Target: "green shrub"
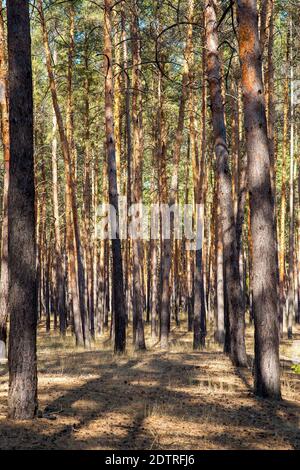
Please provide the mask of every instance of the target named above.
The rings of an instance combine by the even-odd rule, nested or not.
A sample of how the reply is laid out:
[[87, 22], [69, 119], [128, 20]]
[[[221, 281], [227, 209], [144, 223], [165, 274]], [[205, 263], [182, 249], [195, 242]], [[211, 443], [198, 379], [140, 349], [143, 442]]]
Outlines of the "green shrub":
[[293, 373], [300, 374], [300, 364], [293, 364], [291, 367], [291, 369], [295, 372]]

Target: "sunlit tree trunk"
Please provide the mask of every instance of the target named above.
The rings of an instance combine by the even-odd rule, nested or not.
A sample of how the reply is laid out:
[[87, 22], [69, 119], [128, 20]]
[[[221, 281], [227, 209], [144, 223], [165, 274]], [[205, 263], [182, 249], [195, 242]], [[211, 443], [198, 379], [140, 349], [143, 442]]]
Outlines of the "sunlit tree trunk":
[[[72, 158], [68, 140], [64, 126], [61, 112], [58, 101], [56, 83], [53, 71], [51, 59], [51, 55], [42, 4], [42, 0], [38, 0], [38, 9], [41, 22], [47, 69], [53, 105], [55, 112], [64, 160], [65, 168], [66, 190], [65, 198], [66, 212], [66, 242], [69, 273], [69, 285], [71, 296], [71, 303], [73, 310], [74, 328], [76, 341], [77, 345], [85, 345], [85, 335], [84, 337], [85, 328], [84, 324], [85, 320], [84, 292], [79, 290], [83, 283], [84, 276], [81, 255], [81, 247], [78, 220], [75, 185], [72, 169]], [[81, 282], [77, 282], [79, 277], [81, 277]]]
[[56, 303], [55, 307], [59, 315], [59, 321], [60, 333], [64, 336], [66, 332], [67, 321], [66, 312], [64, 282], [64, 268], [62, 256], [62, 247], [60, 231], [59, 208], [58, 193], [59, 195], [58, 180], [57, 153], [57, 124], [54, 109], [53, 111], [52, 143], [52, 152], [51, 156], [52, 170], [52, 201], [53, 209], [54, 227], [55, 249], [55, 270], [56, 292]]
[[290, 22], [290, 33], [291, 37], [290, 44], [290, 81], [291, 85], [290, 96], [290, 110], [291, 108], [290, 117], [290, 172], [289, 191], [290, 189], [289, 198], [289, 275], [288, 298], [287, 330], [288, 338], [292, 339], [293, 334], [292, 330], [295, 313], [294, 298], [294, 249], [295, 245], [294, 240], [294, 223], [295, 219], [294, 214], [294, 149], [295, 125], [294, 121], [295, 117], [294, 110], [294, 81], [293, 58], [293, 51], [292, 47], [293, 41], [293, 24], [291, 19]]
[[6, 356], [8, 306], [8, 200], [9, 178], [9, 159], [10, 155], [9, 144], [9, 123], [8, 104], [7, 69], [7, 59], [5, 35], [4, 26], [3, 11], [1, 8], [0, 15], [0, 81], [1, 131], [2, 143], [3, 147], [4, 165], [3, 194], [2, 230], [1, 249], [1, 266], [0, 289], [0, 359]]
[[[285, 288], [286, 284], [286, 255], [285, 251], [286, 219], [287, 191], [286, 192], [287, 176], [287, 161], [289, 146], [289, 78], [288, 73], [284, 80], [284, 95], [283, 118], [283, 132], [282, 165], [281, 172], [282, 176], [281, 187], [280, 227], [280, 237], [279, 260], [279, 278], [280, 300], [280, 308], [281, 326], [282, 332], [287, 332], [287, 316]], [[286, 54], [286, 67], [289, 68], [290, 54], [290, 32], [289, 29], [287, 33]]]
[[276, 255], [276, 241], [274, 221], [274, 206], [271, 192], [270, 169], [270, 157], [268, 145], [267, 127], [262, 76], [262, 69], [261, 54], [259, 42], [256, 0], [238, 0], [237, 4], [238, 18], [239, 50], [242, 72], [242, 81], [244, 104], [244, 117], [246, 136], [246, 145], [248, 157], [248, 170], [251, 218], [251, 232], [253, 243], [253, 308], [255, 327], [255, 363], [254, 367], [255, 379], [255, 394], [264, 397], [280, 398], [279, 337], [278, 333]]
[[[224, 262], [223, 245], [223, 241], [222, 222], [220, 214], [220, 205], [218, 196], [217, 195], [218, 200], [217, 205], [218, 205], [217, 209], [216, 232], [216, 258], [217, 270], [216, 272], [217, 276], [216, 281], [217, 313], [216, 324], [215, 337], [216, 341], [220, 344], [224, 344], [225, 336], [225, 326], [224, 287]], [[225, 352], [230, 352], [230, 333], [228, 339], [228, 344], [229, 350]]]
[[[122, 88], [122, 76], [123, 78], [122, 69], [121, 58], [122, 44], [121, 40], [122, 30], [120, 33], [118, 29], [119, 25], [118, 24], [120, 17], [119, 11], [117, 9], [113, 9], [113, 15], [115, 22], [114, 47], [115, 58], [114, 58], [116, 66], [115, 74], [114, 87], [114, 121], [115, 141], [116, 161], [117, 181], [119, 194], [121, 194], [121, 162], [122, 140], [122, 112], [121, 108], [122, 102], [121, 98]], [[121, 6], [122, 10], [124, 8], [122, 4]]]
[[[202, 134], [200, 138], [201, 145], [199, 150], [198, 141], [198, 135], [196, 125], [196, 106], [194, 92], [194, 57], [192, 37], [193, 35], [193, 29], [192, 25], [194, 12], [194, 1], [190, 0], [188, 13], [189, 21], [187, 38], [186, 57], [188, 65], [188, 70], [190, 93], [190, 149], [193, 167], [194, 194], [196, 223], [196, 243], [200, 246], [196, 246], [195, 259], [194, 290], [194, 310], [193, 327], [194, 331], [193, 346], [195, 350], [205, 348], [206, 324], [205, 297], [204, 290], [204, 273], [203, 253], [204, 233], [204, 182], [205, 160], [205, 142], [202, 141], [203, 137], [203, 128], [205, 124], [202, 119]], [[205, 62], [206, 54], [202, 55], [203, 78], [205, 73]], [[202, 93], [202, 107], [205, 107], [205, 95]], [[205, 33], [203, 33], [203, 42], [205, 39]], [[203, 82], [203, 87], [205, 90], [205, 85]]]
[[230, 352], [231, 358], [234, 364], [240, 366], [247, 366], [247, 359], [245, 345], [244, 328], [244, 306], [240, 282], [239, 265], [233, 207], [231, 178], [229, 166], [229, 157], [226, 139], [226, 129], [225, 125], [223, 100], [221, 88], [220, 63], [218, 53], [218, 48], [217, 23], [214, 3], [212, 0], [206, 2], [206, 6], [205, 10], [206, 18], [207, 70], [211, 102], [214, 139], [214, 145], [217, 161], [217, 170], [219, 182], [219, 189], [218, 193], [221, 212], [223, 239], [226, 288], [228, 307], [230, 330]]
[[[106, 144], [108, 160], [109, 201], [109, 203], [113, 206], [116, 213], [117, 221], [119, 220], [119, 200], [117, 184], [116, 162], [113, 115], [113, 85], [112, 62], [112, 42], [111, 37], [112, 33], [111, 20], [112, 0], [104, 0], [104, 43], [105, 67], [106, 71], [105, 80], [105, 113], [106, 135]], [[122, 262], [121, 243], [118, 234], [115, 238], [111, 240], [112, 250], [112, 282], [114, 309], [114, 313], [115, 343], [114, 348], [116, 353], [121, 353], [125, 351], [126, 341], [126, 314], [124, 293], [123, 280], [123, 271]]]
[[[162, 288], [161, 311], [161, 322], [160, 337], [161, 347], [164, 349], [168, 348], [168, 341], [170, 326], [170, 296], [171, 292], [170, 285], [170, 276], [172, 263], [172, 259], [174, 234], [174, 211], [171, 209], [170, 218], [170, 236], [164, 238], [162, 255], [163, 259], [162, 266]], [[179, 106], [178, 117], [172, 159], [172, 172], [169, 199], [169, 208], [172, 208], [178, 201], [178, 177], [179, 165], [183, 135], [185, 111], [186, 102], [188, 97], [188, 87], [187, 87], [189, 75], [187, 61], [185, 61], [182, 79], [182, 86]], [[185, 53], [186, 57], [191, 53], [188, 49], [192, 46], [189, 41], [187, 41]]]
[[93, 246], [94, 242], [92, 218], [93, 206], [93, 196], [92, 192], [93, 188], [92, 156], [91, 152], [90, 133], [90, 88], [89, 65], [89, 57], [88, 38], [85, 36], [84, 49], [84, 67], [85, 71], [84, 86], [84, 164], [83, 187], [83, 222], [82, 231], [84, 239], [85, 267], [85, 272], [86, 276], [85, 283], [85, 300], [87, 312], [88, 312], [86, 329], [88, 330], [88, 324], [93, 339], [95, 335], [95, 330], [94, 319], [95, 311], [93, 285]]
[[[132, 129], [133, 133], [132, 148], [132, 204], [138, 204], [142, 202], [143, 138], [142, 116], [141, 81], [140, 35], [138, 21], [138, 10], [136, 0], [133, 0], [132, 9], [133, 9], [131, 29], [132, 43], [132, 59], [133, 63], [132, 78]], [[145, 349], [145, 343], [143, 321], [143, 294], [142, 271], [143, 247], [142, 239], [132, 239], [133, 269], [133, 342], [136, 350], [141, 350]]]

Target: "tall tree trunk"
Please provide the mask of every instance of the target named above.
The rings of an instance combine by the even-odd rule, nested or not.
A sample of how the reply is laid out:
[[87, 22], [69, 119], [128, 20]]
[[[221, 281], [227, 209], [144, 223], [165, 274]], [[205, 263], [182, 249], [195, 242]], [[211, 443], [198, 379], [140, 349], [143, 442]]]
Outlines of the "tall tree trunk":
[[[164, 62], [161, 63], [162, 71], [159, 71], [158, 82], [158, 110], [157, 117], [158, 121], [157, 125], [158, 137], [158, 174], [159, 196], [159, 204], [168, 204], [168, 189], [167, 170], [166, 166], [167, 162], [167, 155], [166, 148], [167, 134], [165, 114], [165, 84], [163, 76], [164, 66]], [[163, 333], [163, 347], [167, 347], [167, 342], [169, 327], [169, 306], [164, 304], [169, 297], [169, 293], [165, 291], [169, 285], [168, 278], [164, 279], [165, 265], [166, 261], [165, 246], [165, 240], [162, 239], [162, 218], [160, 215], [160, 282], [160, 301], [159, 305], [160, 335], [160, 340], [162, 335], [162, 330], [165, 329]], [[163, 311], [166, 318], [162, 319]]]
[[[194, 92], [194, 57], [192, 39], [193, 33], [193, 29], [192, 25], [194, 12], [194, 0], [189, 0], [188, 13], [189, 22], [187, 34], [186, 57], [188, 67], [190, 108], [190, 151], [192, 159], [194, 189], [196, 236], [195, 269], [194, 280], [194, 304], [193, 327], [194, 332], [193, 339], [193, 349], [197, 350], [205, 347], [206, 325], [206, 316], [204, 294], [203, 259], [204, 212], [204, 189], [205, 147], [202, 142], [203, 134], [200, 138], [201, 146], [199, 151], [196, 121], [196, 110]], [[202, 55], [203, 78], [205, 73], [205, 62], [206, 54]], [[205, 107], [205, 95], [202, 94], [203, 103], [201, 107]], [[204, 32], [203, 39], [206, 36]], [[203, 120], [201, 125], [204, 126]]]
[[[38, 284], [39, 306], [40, 319], [46, 314], [46, 307], [45, 288], [46, 282], [47, 260], [46, 230], [47, 207], [46, 203], [47, 199], [46, 180], [45, 158], [42, 152], [39, 163], [41, 168], [40, 177], [40, 181], [38, 181], [39, 192], [37, 189], [36, 194], [37, 200], [39, 201], [40, 217], [39, 230], [37, 234], [38, 266]], [[36, 132], [36, 140], [37, 144], [43, 141], [44, 136], [41, 130], [40, 135]], [[46, 319], [46, 331], [50, 332], [50, 318]]]
[[72, 181], [70, 186], [71, 192], [71, 200], [72, 215], [74, 230], [74, 235], [76, 259], [77, 281], [80, 307], [84, 346], [90, 346], [89, 312], [87, 308], [86, 294], [87, 290], [82, 247], [81, 244], [81, 237], [79, 219], [77, 212], [76, 196], [77, 176], [77, 164], [76, 151], [74, 137], [74, 111], [73, 88], [73, 72], [75, 49], [75, 4], [70, 0], [69, 13], [70, 17], [69, 22], [68, 66], [67, 81], [67, 101], [66, 124], [66, 134], [71, 162], [70, 167], [70, 173]]
[[[89, 65], [89, 58], [88, 39], [86, 35], [84, 46], [84, 65], [85, 69], [84, 92], [84, 140], [85, 144], [84, 155], [83, 197], [83, 229], [82, 231], [84, 238], [85, 268], [86, 277], [85, 288], [85, 302], [87, 311], [89, 314], [89, 324], [92, 338], [94, 338], [95, 333], [94, 324], [94, 308], [93, 283], [93, 241], [92, 218], [93, 196], [92, 191], [93, 187], [92, 180], [92, 160], [90, 138], [90, 88]], [[86, 328], [88, 331], [88, 320], [87, 322]]]
[[6, 357], [7, 343], [7, 329], [8, 307], [8, 200], [9, 178], [9, 162], [10, 158], [9, 139], [9, 126], [7, 76], [7, 60], [6, 45], [4, 29], [3, 11], [1, 8], [0, 15], [0, 85], [1, 91], [0, 95], [1, 117], [1, 133], [3, 149], [4, 163], [3, 201], [2, 226], [1, 253], [1, 266], [0, 289], [0, 359]]
[[224, 250], [225, 275], [230, 329], [230, 354], [233, 363], [238, 366], [247, 366], [247, 361], [244, 333], [244, 309], [239, 270], [239, 265], [233, 207], [231, 178], [229, 166], [229, 160], [228, 149], [226, 141], [226, 131], [224, 113], [223, 99], [221, 89], [220, 63], [219, 59], [218, 50], [217, 22], [215, 8], [213, 0], [207, 1], [205, 10], [206, 18], [207, 64], [207, 72], [210, 92], [215, 152], [217, 160], [217, 169], [219, 181], [219, 200], [221, 212]]
[[[138, 22], [138, 9], [136, 0], [133, 0], [132, 8], [133, 13], [131, 29], [132, 43], [132, 59], [133, 63], [132, 78], [132, 87], [133, 91], [132, 100], [132, 127], [133, 131], [132, 180], [132, 204], [138, 204], [142, 203], [142, 173], [143, 151], [142, 107], [141, 90], [141, 75], [140, 36]], [[145, 343], [143, 321], [143, 298], [142, 269], [143, 245], [141, 239], [132, 239], [133, 265], [133, 340], [135, 349], [140, 350], [145, 349]]]
[[64, 336], [66, 332], [67, 321], [66, 314], [64, 279], [64, 270], [60, 231], [59, 211], [58, 192], [58, 179], [57, 156], [57, 138], [56, 134], [57, 130], [57, 123], [54, 109], [53, 112], [52, 144], [52, 157], [51, 161], [52, 165], [52, 202], [53, 208], [54, 228], [55, 250], [55, 270], [56, 292], [56, 303], [55, 308], [59, 315], [60, 334]]
[[274, 208], [271, 190], [270, 171], [270, 158], [268, 142], [264, 94], [262, 79], [262, 66], [258, 32], [258, 24], [256, 0], [238, 0], [237, 4], [239, 31], [239, 52], [242, 70], [242, 82], [244, 102], [244, 115], [246, 135], [246, 146], [248, 158], [248, 174], [249, 182], [251, 229], [253, 245], [253, 275], [252, 279], [253, 295], [253, 307], [255, 327], [255, 393], [261, 397], [281, 398], [280, 387], [279, 343], [277, 305], [276, 244], [274, 221]]
[[297, 240], [297, 271], [298, 281], [297, 279], [298, 291], [297, 293], [298, 297], [298, 311], [296, 315], [297, 315], [297, 323], [300, 323], [300, 156], [298, 156], [298, 205], [297, 226], [298, 231]]
[[[158, 297], [159, 291], [158, 268], [159, 253], [158, 240], [154, 238], [152, 233], [150, 231], [150, 268], [149, 272], [150, 280], [150, 298], [151, 324], [151, 335], [153, 339], [156, 339], [158, 335]], [[156, 115], [153, 114], [153, 140], [155, 144], [153, 148], [152, 159], [153, 170], [151, 182], [152, 204], [157, 204], [158, 200], [158, 185], [156, 181], [156, 170], [158, 167], [159, 144], [158, 137], [158, 120], [156, 119]]]
[[8, 204], [8, 226], [9, 302], [10, 320], [9, 345], [9, 379], [8, 412], [9, 417], [13, 419], [32, 419], [37, 413], [37, 367], [36, 344], [37, 302], [35, 225], [34, 157], [33, 152], [33, 107], [29, 2], [22, 0], [7, 0], [8, 35], [9, 91], [10, 102], [9, 109], [10, 153], [10, 164]]
[[290, 22], [290, 33], [291, 37], [290, 44], [290, 80], [291, 84], [290, 101], [290, 110], [291, 108], [290, 117], [290, 180], [289, 184], [290, 188], [289, 201], [289, 277], [288, 300], [287, 331], [289, 339], [292, 339], [293, 334], [292, 332], [294, 316], [295, 316], [294, 299], [294, 219], [295, 221], [294, 213], [294, 132], [295, 134], [294, 121], [295, 117], [294, 112], [294, 81], [293, 58], [293, 51], [292, 47], [293, 41], [293, 24], [291, 19]]
[[[118, 28], [119, 15], [122, 20], [122, 11], [120, 12], [115, 8], [113, 11], [113, 17], [115, 20], [115, 29], [114, 40], [115, 64], [117, 64], [116, 74], [114, 84], [114, 127], [115, 141], [116, 163], [117, 179], [118, 191], [121, 195], [121, 162], [122, 140], [122, 113], [121, 106], [122, 102], [121, 98], [122, 86], [122, 76], [123, 78], [121, 61], [122, 41], [121, 37], [122, 33], [122, 29], [119, 33]], [[121, 3], [121, 9], [123, 10], [123, 6]]]
[[[51, 61], [51, 55], [42, 4], [42, 0], [38, 0], [38, 9], [41, 22], [47, 69], [53, 105], [55, 112], [64, 160], [65, 167], [66, 187], [66, 241], [69, 270], [69, 284], [71, 292], [71, 299], [73, 312], [75, 336], [77, 345], [85, 345], [85, 328], [84, 324], [85, 320], [84, 291], [79, 289], [82, 288], [84, 277], [81, 254], [81, 246], [79, 230], [75, 185], [72, 169], [72, 159], [68, 139], [66, 135], [61, 112], [58, 101], [56, 84]], [[80, 276], [81, 281], [77, 282]]]
[[[174, 227], [174, 213], [171, 209], [170, 218], [170, 237], [163, 240], [163, 248], [162, 255], [163, 259], [162, 268], [162, 289], [161, 312], [161, 325], [160, 334], [161, 346], [163, 349], [168, 348], [168, 341], [170, 326], [170, 296], [171, 292], [170, 285], [170, 277], [172, 262]], [[187, 87], [189, 75], [187, 61], [185, 61], [182, 79], [182, 88], [179, 106], [177, 127], [175, 137], [172, 159], [172, 171], [171, 184], [168, 204], [170, 209], [174, 208], [174, 205], [178, 203], [178, 177], [180, 156], [183, 137], [185, 111], [185, 107], [188, 96], [188, 87]], [[187, 57], [190, 53], [189, 48], [191, 45], [188, 40], [185, 49]]]
[[[287, 75], [284, 81], [283, 131], [282, 169], [281, 170], [282, 175], [281, 190], [280, 224], [280, 236], [279, 259], [279, 280], [280, 302], [280, 310], [281, 326], [282, 332], [287, 332], [287, 320], [286, 297], [286, 293], [285, 289], [286, 285], [286, 277], [285, 273], [286, 265], [285, 246], [286, 224], [286, 214], [287, 196], [286, 192], [287, 176], [287, 163], [289, 143], [289, 76]], [[290, 32], [288, 28], [286, 46], [286, 66], [288, 70], [290, 59]]]
[[[118, 224], [119, 218], [119, 202], [117, 181], [115, 147], [113, 113], [113, 85], [112, 62], [112, 42], [111, 38], [112, 32], [111, 22], [112, 4], [112, 0], [104, 0], [104, 42], [105, 68], [106, 72], [105, 77], [105, 113], [106, 135], [106, 141], [108, 160], [109, 198], [109, 202], [114, 208]], [[121, 353], [125, 351], [126, 343], [126, 314], [124, 292], [121, 244], [118, 232], [115, 238], [111, 240], [112, 250], [112, 267], [114, 314], [115, 342], [115, 353]]]

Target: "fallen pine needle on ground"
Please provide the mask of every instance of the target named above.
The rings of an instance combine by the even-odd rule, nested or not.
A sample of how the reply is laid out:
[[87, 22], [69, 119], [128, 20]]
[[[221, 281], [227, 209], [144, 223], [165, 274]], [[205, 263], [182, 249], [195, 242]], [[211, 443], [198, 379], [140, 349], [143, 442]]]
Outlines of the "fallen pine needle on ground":
[[[139, 354], [128, 348], [127, 354], [121, 357], [113, 356], [108, 333], [95, 342], [91, 350], [75, 349], [71, 335], [63, 341], [57, 333], [47, 335], [42, 324], [39, 329], [38, 346], [39, 390], [39, 417], [31, 422], [14, 422], [6, 419], [8, 378], [7, 364], [0, 364], [0, 449], [90, 449], [121, 450], [146, 449], [150, 450], [203, 449], [300, 449], [300, 377], [291, 370], [291, 355], [295, 349], [295, 342], [286, 340], [281, 345], [283, 402], [273, 402], [256, 398], [253, 394], [251, 369], [239, 370], [232, 366], [228, 357], [208, 337], [208, 348], [201, 352], [193, 352], [191, 333], [184, 333], [184, 327], [172, 330], [170, 351], [161, 353], [156, 343], [148, 339], [146, 353]], [[252, 332], [248, 328], [247, 337], [247, 348], [250, 359], [253, 347]], [[299, 345], [299, 334], [294, 336]], [[148, 325], [146, 331], [149, 339]]]

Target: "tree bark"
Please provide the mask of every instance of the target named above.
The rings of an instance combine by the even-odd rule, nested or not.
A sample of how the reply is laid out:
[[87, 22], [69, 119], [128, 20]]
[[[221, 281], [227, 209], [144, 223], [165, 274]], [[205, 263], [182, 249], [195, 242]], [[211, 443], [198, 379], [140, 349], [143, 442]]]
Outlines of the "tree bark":
[[[279, 264], [279, 281], [280, 303], [280, 309], [281, 329], [282, 333], [287, 333], [287, 319], [286, 298], [286, 292], [285, 288], [286, 284], [286, 265], [285, 246], [286, 224], [286, 217], [287, 195], [286, 189], [287, 181], [287, 163], [289, 143], [289, 76], [287, 75], [284, 80], [284, 95], [283, 118], [283, 138], [282, 161], [282, 167], [281, 172], [282, 176], [281, 185], [281, 196], [280, 219]], [[286, 66], [288, 70], [290, 59], [290, 32], [288, 28], [286, 43]]]
[[[132, 59], [133, 63], [132, 78], [132, 128], [133, 132], [132, 147], [132, 204], [138, 204], [142, 202], [142, 185], [143, 141], [142, 115], [141, 82], [141, 78], [140, 35], [138, 21], [138, 9], [136, 0], [133, 0], [132, 9], [133, 9], [131, 30], [132, 42]], [[143, 350], [146, 348], [145, 344], [143, 320], [143, 293], [142, 272], [143, 244], [141, 239], [132, 239], [133, 266], [133, 271], [132, 275], [133, 283], [133, 342], [136, 350]]]
[[206, 30], [207, 52], [207, 71], [211, 102], [215, 154], [217, 159], [217, 169], [219, 181], [219, 189], [218, 193], [221, 212], [224, 252], [225, 275], [230, 329], [230, 354], [233, 364], [239, 366], [247, 366], [247, 361], [244, 332], [245, 328], [244, 323], [244, 309], [242, 293], [240, 282], [239, 265], [233, 207], [231, 176], [229, 166], [229, 157], [226, 139], [226, 131], [224, 115], [224, 108], [221, 87], [220, 64], [218, 50], [217, 22], [215, 8], [213, 0], [206, 1]]
[[244, 105], [244, 118], [246, 134], [246, 146], [248, 158], [248, 171], [250, 204], [251, 230], [253, 245], [253, 275], [252, 279], [253, 297], [253, 308], [255, 327], [255, 363], [254, 367], [255, 381], [255, 393], [259, 396], [279, 399], [281, 395], [280, 386], [279, 343], [277, 305], [276, 244], [274, 221], [274, 207], [271, 189], [270, 172], [270, 157], [268, 143], [267, 128], [262, 75], [262, 66], [258, 32], [258, 24], [256, 0], [238, 0], [237, 4], [238, 18], [239, 52], [242, 71], [242, 81]]
[[9, 363], [9, 379], [8, 412], [9, 417], [13, 419], [32, 419], [37, 413], [37, 366], [36, 343], [37, 303], [35, 219], [34, 159], [33, 148], [33, 107], [29, 2], [22, 0], [7, 0], [9, 82], [10, 111], [9, 116], [10, 140], [10, 179], [8, 199], [8, 227], [9, 301], [10, 320], [9, 349], [8, 357]]
[[56, 293], [56, 303], [55, 307], [59, 317], [60, 335], [65, 336], [67, 324], [65, 299], [64, 278], [64, 271], [60, 231], [59, 211], [58, 194], [58, 179], [57, 156], [57, 138], [56, 134], [57, 130], [57, 123], [54, 109], [53, 111], [52, 143], [52, 153], [51, 157], [52, 169], [52, 202], [53, 208], [54, 228], [55, 250], [55, 271]]
[[295, 125], [294, 121], [295, 117], [294, 110], [294, 81], [293, 58], [293, 51], [292, 47], [293, 41], [293, 23], [290, 19], [290, 33], [291, 37], [290, 44], [290, 81], [291, 85], [290, 96], [290, 110], [291, 108], [290, 117], [290, 179], [289, 184], [290, 188], [289, 199], [289, 276], [288, 299], [287, 329], [288, 338], [292, 340], [293, 332], [293, 323], [295, 314], [294, 295], [294, 222], [295, 219], [294, 214], [294, 149]]
[[51, 61], [51, 55], [42, 4], [42, 0], [38, 0], [38, 9], [41, 22], [46, 59], [46, 63], [53, 105], [55, 112], [64, 160], [65, 167], [66, 189], [65, 197], [66, 207], [66, 241], [69, 270], [69, 284], [71, 292], [71, 304], [73, 308], [73, 312], [75, 336], [77, 345], [85, 345], [85, 320], [84, 291], [82, 291], [84, 276], [81, 254], [81, 247], [79, 230], [77, 206], [75, 190], [75, 184], [72, 169], [72, 157], [68, 139], [65, 130], [62, 116], [58, 101], [56, 84]]
[[0, 289], [0, 359], [6, 357], [7, 345], [7, 330], [8, 308], [8, 222], [8, 200], [9, 178], [9, 162], [10, 158], [9, 139], [9, 124], [8, 101], [7, 68], [7, 55], [4, 29], [3, 10], [1, 10], [0, 15], [0, 85], [1, 91], [0, 95], [1, 117], [1, 131], [4, 160], [4, 171], [3, 194], [2, 232], [1, 247], [1, 266]]
[[[204, 285], [203, 266], [203, 249], [204, 227], [204, 182], [205, 160], [205, 143], [203, 143], [203, 131], [200, 137], [201, 146], [199, 150], [198, 139], [194, 86], [195, 87], [194, 72], [193, 32], [194, 0], [189, 0], [188, 13], [189, 23], [187, 33], [186, 58], [188, 67], [190, 116], [190, 151], [193, 169], [194, 194], [195, 208], [196, 240], [196, 244], [200, 244], [200, 246], [196, 246], [195, 259], [194, 284], [194, 304], [193, 327], [194, 334], [193, 337], [193, 350], [205, 348], [206, 326], [206, 319]], [[203, 78], [205, 73], [205, 61], [206, 55], [204, 52], [202, 58]], [[206, 106], [205, 99], [205, 95], [203, 92], [202, 97], [202, 108]], [[203, 41], [205, 38], [205, 33], [203, 33]], [[201, 126], [206, 126], [203, 122]], [[205, 91], [204, 83], [203, 87]]]
[[[117, 184], [116, 162], [113, 115], [113, 86], [112, 63], [112, 42], [111, 38], [112, 32], [111, 22], [112, 0], [104, 0], [104, 45], [105, 67], [105, 114], [106, 136], [106, 144], [108, 159], [109, 200], [109, 203], [113, 206], [116, 213], [117, 221], [119, 220], [119, 200]], [[117, 232], [116, 238], [111, 240], [112, 250], [112, 269], [114, 313], [115, 343], [114, 348], [116, 353], [121, 353], [125, 351], [126, 343], [126, 314], [124, 293], [123, 280], [123, 273], [121, 244], [119, 236]]]

